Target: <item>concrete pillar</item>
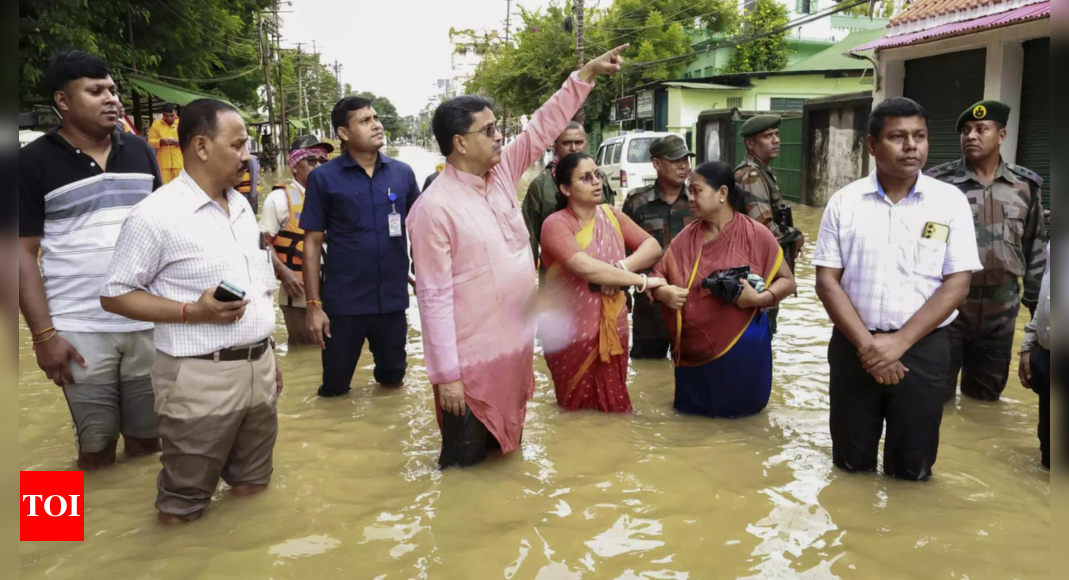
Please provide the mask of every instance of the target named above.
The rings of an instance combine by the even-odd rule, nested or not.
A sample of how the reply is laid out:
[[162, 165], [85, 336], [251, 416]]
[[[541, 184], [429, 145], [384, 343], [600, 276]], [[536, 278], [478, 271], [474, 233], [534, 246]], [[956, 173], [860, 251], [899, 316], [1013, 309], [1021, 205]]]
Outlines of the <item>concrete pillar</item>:
[[1024, 48], [1022, 42], [1015, 40], [1004, 41], [996, 38], [987, 46], [987, 55], [985, 85], [985, 99], [998, 100], [1010, 106], [1012, 110], [1007, 127], [1007, 138], [1002, 148], [1003, 158], [1010, 163], [1016, 163], [1019, 136], [1024, 62]]
[[889, 60], [885, 57], [881, 56], [878, 61], [880, 66], [880, 89], [874, 93], [874, 106], [892, 97], [899, 97], [904, 95], [904, 87], [906, 72], [906, 64], [905, 60], [898, 59], [894, 60]]

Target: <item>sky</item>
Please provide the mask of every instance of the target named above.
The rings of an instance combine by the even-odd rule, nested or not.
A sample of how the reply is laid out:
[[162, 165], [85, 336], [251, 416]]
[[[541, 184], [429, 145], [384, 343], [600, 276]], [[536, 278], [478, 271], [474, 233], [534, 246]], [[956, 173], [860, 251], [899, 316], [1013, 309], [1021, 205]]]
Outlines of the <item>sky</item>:
[[[415, 115], [421, 111], [433, 93], [438, 79], [450, 77], [450, 57], [449, 28], [503, 30], [508, 9], [507, 0], [290, 0], [291, 6], [283, 5], [283, 47], [292, 48], [299, 42], [310, 52], [313, 39], [325, 62], [340, 61], [342, 81], [358, 92], [368, 91], [391, 100], [402, 116]], [[520, 21], [517, 4], [531, 10], [549, 5], [551, 0], [513, 0], [513, 31]]]

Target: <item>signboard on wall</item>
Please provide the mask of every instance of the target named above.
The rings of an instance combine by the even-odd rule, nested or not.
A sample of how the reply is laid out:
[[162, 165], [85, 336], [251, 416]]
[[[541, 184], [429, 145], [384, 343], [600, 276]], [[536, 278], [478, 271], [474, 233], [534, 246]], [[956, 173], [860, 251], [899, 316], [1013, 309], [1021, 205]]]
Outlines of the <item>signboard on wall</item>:
[[636, 119], [636, 96], [629, 96], [617, 100], [614, 112], [615, 117], [614, 122], [620, 123], [621, 122], [632, 121]]
[[637, 119], [652, 119], [654, 116], [654, 91], [646, 91], [639, 94], [637, 98]]

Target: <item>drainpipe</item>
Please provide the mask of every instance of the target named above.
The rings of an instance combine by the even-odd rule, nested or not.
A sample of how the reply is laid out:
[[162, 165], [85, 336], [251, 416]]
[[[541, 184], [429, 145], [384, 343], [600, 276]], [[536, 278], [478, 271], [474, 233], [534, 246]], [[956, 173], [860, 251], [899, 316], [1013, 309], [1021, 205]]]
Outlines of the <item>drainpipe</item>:
[[[882, 87], [882, 80], [880, 76], [878, 63], [876, 62], [874, 58], [860, 54], [853, 53], [848, 51], [843, 53], [843, 56], [858, 60], [863, 60], [871, 63], [873, 67], [874, 83], [874, 93], [878, 93]], [[862, 76], [863, 79], [864, 74]]]

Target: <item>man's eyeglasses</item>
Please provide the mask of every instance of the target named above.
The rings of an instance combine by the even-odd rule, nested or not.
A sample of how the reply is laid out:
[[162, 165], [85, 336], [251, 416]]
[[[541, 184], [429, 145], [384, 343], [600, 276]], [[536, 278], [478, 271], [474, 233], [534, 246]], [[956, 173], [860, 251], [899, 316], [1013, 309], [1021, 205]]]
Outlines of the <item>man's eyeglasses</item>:
[[482, 134], [490, 139], [495, 139], [501, 128], [500, 125], [494, 124], [493, 125], [489, 125], [479, 130], [466, 133], [463, 136], [478, 134]]
[[581, 182], [592, 186], [604, 183], [606, 179], [606, 175], [599, 170], [597, 171], [588, 172], [579, 176], [573, 183]]
[[323, 158], [309, 157], [304, 159], [308, 166], [314, 168], [328, 163], [328, 160]]

